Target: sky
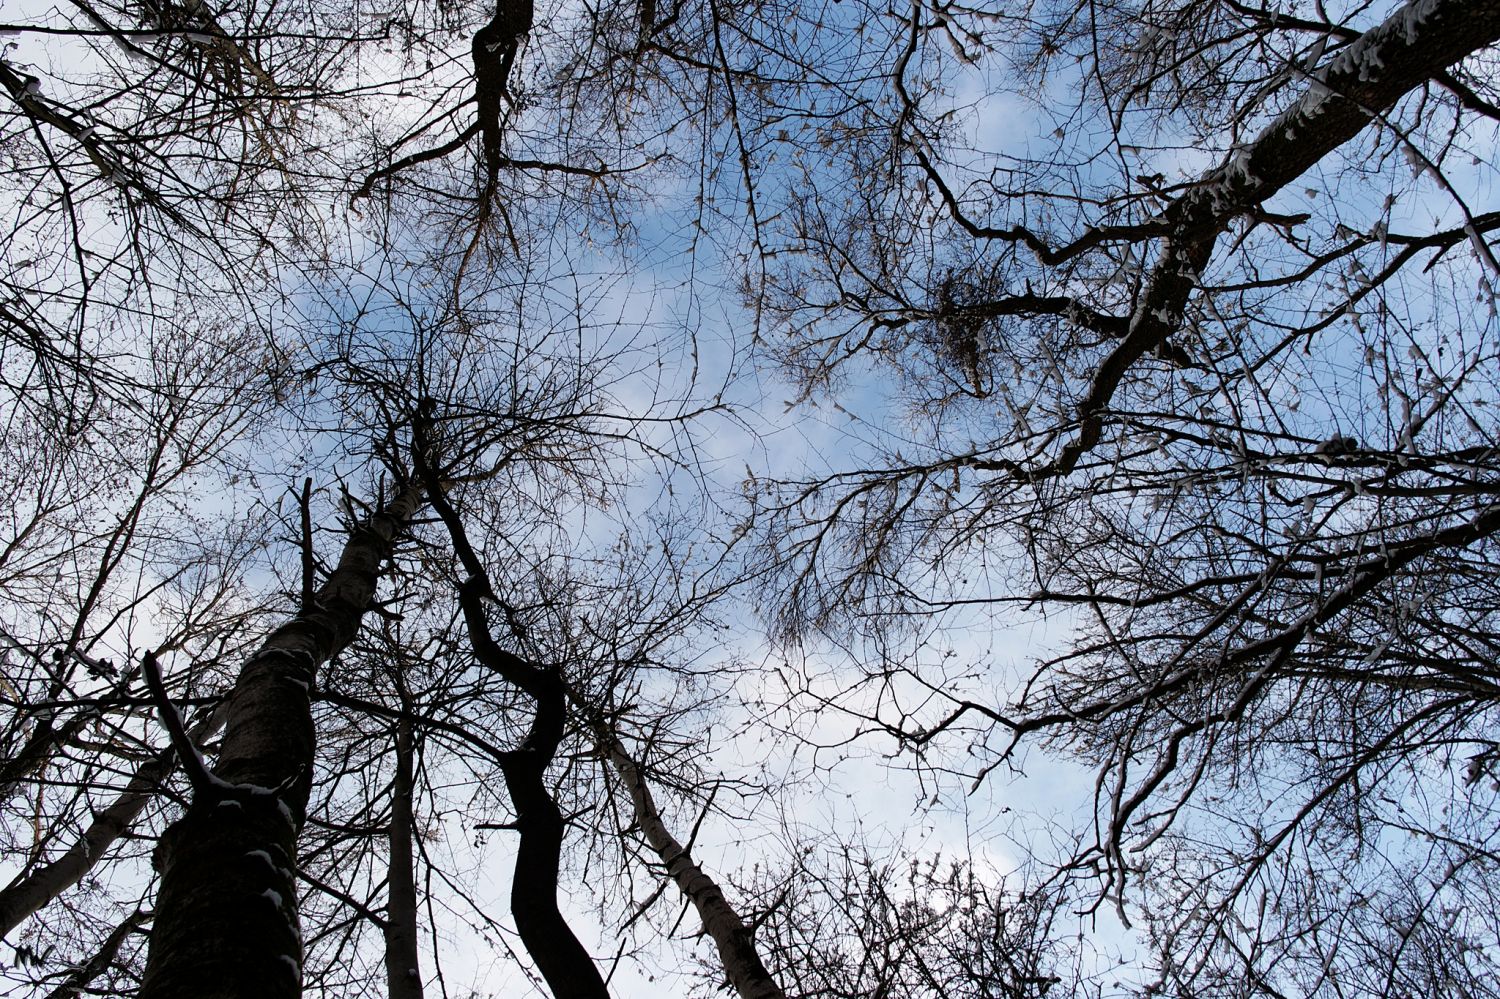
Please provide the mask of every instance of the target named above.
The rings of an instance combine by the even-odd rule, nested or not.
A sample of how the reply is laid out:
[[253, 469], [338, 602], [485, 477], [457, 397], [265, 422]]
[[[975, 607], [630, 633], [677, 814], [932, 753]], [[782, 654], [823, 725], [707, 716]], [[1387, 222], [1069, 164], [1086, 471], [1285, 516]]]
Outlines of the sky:
[[[878, 459], [879, 447], [907, 435], [907, 394], [879, 365], [853, 361], [836, 393], [806, 392], [764, 360], [776, 352], [776, 325], [739, 291], [740, 271], [775, 239], [775, 203], [798, 179], [832, 191], [849, 184], [815, 157], [773, 166], [773, 149], [745, 150], [757, 169], [765, 230], [746, 218], [747, 198], [727, 118], [697, 130], [687, 117], [695, 99], [721, 117], [763, 95], [710, 93], [609, 91], [565, 121], [541, 101], [515, 120], [516, 152], [583, 164], [592, 144], [621, 161], [678, 151], [681, 160], [615, 180], [629, 190], [615, 202], [599, 197], [593, 183], [541, 173], [506, 178], [517, 214], [506, 234], [528, 263], [515, 264], [497, 225], [492, 245], [465, 244], [455, 193], [474, 178], [468, 149], [413, 173], [440, 195], [348, 202], [337, 171], [371, 163], [378, 143], [417, 129], [403, 150], [433, 147], [463, 125], [469, 73], [466, 30], [449, 23], [444, 30], [359, 50], [328, 80], [374, 80], [377, 94], [347, 114], [333, 95], [303, 110], [325, 142], [308, 157], [311, 196], [284, 204], [275, 247], [256, 263], [268, 274], [267, 292], [245, 303], [255, 323], [318, 358], [348, 347], [375, 355], [416, 342], [415, 326], [452, 321], [452, 302], [489, 313], [514, 358], [531, 362], [541, 340], [556, 357], [620, 356], [609, 372], [611, 404], [621, 415], [670, 417], [699, 406], [727, 405], [681, 426], [666, 421], [637, 427], [638, 438], [667, 452], [687, 442], [690, 464], [660, 458], [632, 464], [609, 512], [567, 506], [558, 520], [579, 553], [598, 552], [654, 515], [681, 516], [679, 491], [712, 499], [703, 522], [717, 538], [734, 537], [746, 492], [759, 481], [796, 480]], [[1096, 792], [1093, 772], [1032, 746], [1012, 769], [975, 756], [947, 775], [917, 766], [885, 735], [848, 741], [858, 724], [844, 711], [778, 707], [787, 694], [778, 675], [814, 694], [848, 690], [871, 664], [838, 643], [781, 646], [764, 636], [765, 600], [741, 592], [724, 606], [725, 632], [699, 644], [697, 664], [723, 695], [705, 768], [756, 779], [778, 791], [703, 821], [694, 852], [714, 872], [743, 872], [784, 860], [786, 831], [818, 842], [856, 829], [889, 855], [963, 857], [994, 877], [1013, 874], [1054, 845], [1061, 831], [1088, 830]], [[997, 165], [1087, 147], [1103, 125], [1047, 112], [1083, 75], [1053, 75], [1022, 97], [1003, 52], [953, 75], [931, 112], [951, 111], [952, 147], [971, 146], [974, 177]], [[320, 511], [332, 517], [334, 478], [361, 474], [346, 421], [325, 399], [234, 445], [248, 478], [182, 492], [200, 518], [246, 519], [278, 502], [305, 472], [318, 477]], [[1024, 607], [1007, 616], [955, 612], [898, 651], [927, 659], [999, 702], [1073, 626], [1068, 613]], [[1364, 231], [1385, 213], [1389, 227], [1443, 225], [1500, 207], [1485, 155], [1388, 208], [1389, 171], [1342, 186], [1318, 172], [1270, 206], [1287, 213], [1336, 196], [1352, 230]], [[167, 324], [117, 311], [124, 334], [92, 323], [120, 302], [201, 319], [235, 276], [152, 255], [166, 236], [103, 267], [94, 304], [64, 319], [94, 337], [165, 335]], [[30, 193], [9, 187], [0, 195], [18, 230], [2, 249], [9, 280], [81, 288], [69, 269], [87, 255], [72, 251], [61, 218], [35, 218]], [[151, 60], [120, 58], [110, 69], [84, 60], [78, 41], [29, 31], [5, 40], [7, 64], [37, 74], [41, 91], [60, 100], [91, 91], [90, 72], [144, 72]], [[510, 858], [504, 832], [476, 847], [462, 789], [435, 826], [485, 908], [503, 913]], [[506, 992], [518, 977], [480, 932], [456, 917], [438, 927], [449, 994]], [[1076, 176], [1127, 168], [1194, 177], [1218, 155], [1174, 134], [1154, 146], [1120, 147]], [[536, 78], [587, 74], [560, 55], [584, 8], [571, 2], [550, 7], [521, 65]], [[1308, 384], [1305, 416], [1356, 411], [1367, 378], [1350, 335], [1308, 365], [1361, 371], [1349, 385]], [[674, 957], [649, 952], [616, 968], [611, 986], [622, 999], [687, 992]], [[593, 918], [591, 884], [579, 864], [567, 908], [597, 955], [614, 954], [616, 937]], [[112, 194], [95, 198], [80, 212], [89, 245], [121, 245], [127, 215]], [[816, 40], [787, 38], [839, 72], [881, 43], [850, 31]], [[1104, 909], [1082, 927], [1104, 950], [1131, 953], [1136, 940]], [[107, 638], [118, 650], [150, 644], [156, 607], [151, 602]], [[243, 575], [247, 589], [269, 589], [289, 550], [273, 546]], [[33, 0], [0, 14], [0, 19], [56, 25], [76, 15]], [[269, 167], [252, 182], [271, 199], [297, 184], [267, 141]], [[657, 132], [607, 133], [609, 123], [653, 99]], [[407, 11], [367, 9], [330, 14], [368, 32]], [[207, 197], [180, 207], [194, 226], [230, 226]], [[102, 130], [136, 110], [122, 93], [92, 109]], [[676, 929], [672, 950], [703, 950], [689, 919]], [[189, 164], [198, 148], [188, 133], [169, 142]], [[713, 677], [715, 658], [756, 668]], [[811, 135], [821, 122], [789, 115], [787, 127]], [[1477, 150], [1495, 150], [1494, 129], [1471, 138]], [[1414, 304], [1447, 309], [1441, 287]], [[453, 288], [452, 260], [466, 260], [462, 287]], [[672, 813], [679, 836], [697, 816]], [[1373, 424], [1357, 428], [1362, 440], [1389, 430]], [[683, 153], [674, 148], [696, 134], [702, 147]], [[64, 316], [63, 296], [38, 306]], [[154, 273], [163, 279], [150, 288], [132, 282]], [[853, 17], [826, 6], [830, 24]], [[983, 594], [991, 581], [979, 574], [971, 589]], [[442, 11], [411, 10], [442, 24]], [[15, 869], [0, 858], [0, 881]]]
[[[691, 177], [679, 176], [634, 201], [629, 249], [581, 243], [575, 229], [548, 237], [580, 284], [555, 281], [558, 261], [543, 263], [536, 314], [517, 313], [517, 322], [580, 311], [600, 344], [644, 344], [644, 365], [614, 391], [626, 413], [659, 409], [660, 398], [720, 399], [734, 407], [734, 418], [706, 417], [691, 427], [698, 464], [694, 468], [727, 503], [750, 479], [801, 478], [868, 450], [870, 429], [899, 414], [900, 397], [877, 379], [863, 379], [832, 406], [749, 361], [748, 339], [762, 322], [736, 295], [732, 263], [717, 253], [744, 233], [715, 244], [684, 227], [683, 205], [700, 196]], [[725, 873], [778, 859], [782, 823], [814, 841], [856, 827], [879, 849], [893, 855], [937, 854], [972, 860], [979, 869], [1003, 876], [1020, 866], [1026, 837], [1045, 837], [1050, 823], [1074, 823], [1090, 806], [1092, 778], [1074, 766], [1029, 752], [1022, 774], [1001, 768], [975, 784], [971, 775], [941, 778], [909, 768], [887, 741], [865, 740], [848, 749], [810, 750], [843, 741], [851, 722], [834, 714], [809, 719], [792, 710], [755, 726], [751, 714], [725, 716], [709, 767], [761, 776], [786, 793], [754, 805], [747, 820], [705, 820], [695, 849], [704, 864]], [[392, 255], [367, 225], [371, 209], [334, 200], [313, 210], [333, 238], [332, 252], [357, 266], [330, 273], [296, 267], [297, 253], [283, 254], [278, 277], [284, 298], [257, 302], [261, 322], [309, 321], [357, 327], [385, 347], [409, 333], [410, 316], [392, 305], [391, 287], [417, 306], [441, 311], [445, 290], [423, 275], [422, 225], [405, 230]], [[338, 456], [344, 443], [335, 422], [325, 421], [331, 433], [268, 432], [246, 445], [253, 472], [199, 510], [231, 519], [280, 501], [285, 479], [316, 474], [321, 509], [333, 506], [332, 475], [357, 473], [357, 461]], [[1016, 152], [1050, 143], [1048, 125], [1014, 97], [994, 96], [979, 69], [953, 86], [953, 102], [976, 149]], [[939, 654], [1014, 675], [1059, 626], [1058, 617], [1028, 620], [1003, 633], [978, 615], [949, 621]], [[773, 648], [765, 642], [748, 599], [722, 654], [757, 664], [776, 659], [816, 687], [845, 684], [853, 667], [838, 650]], [[62, 101], [88, 86], [84, 48], [74, 40], [29, 32], [7, 39], [6, 60], [39, 77], [43, 92]], [[456, 919], [441, 928], [449, 989], [503, 992], [516, 977], [505, 959], [492, 960], [484, 936]], [[455, 812], [442, 819], [444, 846], [454, 851], [479, 897], [503, 913], [510, 860], [504, 834], [491, 835], [479, 851]], [[420, 83], [439, 108], [469, 77], [463, 36], [420, 42], [413, 58], [436, 58]], [[7, 242], [4, 253], [14, 271], [26, 271], [22, 258], [65, 272], [68, 255], [56, 229], [32, 226]], [[440, 138], [444, 118], [388, 88], [381, 121], [344, 123], [351, 142], [370, 125], [386, 131], [436, 119]], [[613, 990], [622, 997], [661, 995], [672, 957], [662, 956], [659, 968], [624, 961], [614, 973]], [[574, 884], [570, 911], [602, 957], [614, 952], [613, 936], [592, 923], [588, 887]], [[76, 13], [29, 0], [0, 19], [54, 25], [76, 21]], [[361, 53], [358, 71], [377, 78], [409, 69], [392, 50]], [[730, 163], [709, 184], [731, 217], [744, 193]], [[121, 224], [103, 201], [85, 215], [91, 238], [105, 244]], [[108, 44], [99, 49], [125, 74], [148, 71], [151, 59]], [[113, 641], [139, 648], [152, 641], [150, 602], [138, 627]], [[660, 496], [661, 482], [652, 476], [626, 494], [636, 503]], [[150, 292], [158, 307], [180, 304], [172, 281]], [[383, 11], [365, 11], [352, 19], [364, 31], [381, 22]], [[265, 586], [272, 574], [264, 565], [246, 574], [247, 586]], [[604, 518], [579, 528], [606, 536], [619, 525]], [[680, 927], [676, 949], [703, 948]], [[131, 40], [149, 52], [162, 40], [139, 34]], [[770, 688], [757, 698], [738, 690], [752, 704], [781, 694]], [[541, 65], [552, 57], [538, 48], [525, 54]], [[93, 115], [108, 124], [113, 109], [105, 103]], [[198, 220], [213, 220], [214, 208], [204, 201]], [[15, 870], [8, 859], [0, 863], [0, 881]], [[752, 672], [740, 684], [763, 682]]]

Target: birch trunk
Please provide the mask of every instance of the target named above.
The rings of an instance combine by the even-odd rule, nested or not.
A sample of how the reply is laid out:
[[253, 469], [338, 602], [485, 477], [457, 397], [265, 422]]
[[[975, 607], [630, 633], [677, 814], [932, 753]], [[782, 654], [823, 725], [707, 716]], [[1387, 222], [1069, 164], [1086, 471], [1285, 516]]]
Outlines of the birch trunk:
[[770, 975], [755, 946], [752, 935], [713, 878], [694, 862], [689, 853], [673, 836], [664, 822], [642, 773], [619, 739], [608, 728], [597, 726], [595, 734], [630, 796], [635, 819], [652, 850], [658, 855], [669, 876], [695, 908], [706, 931], [715, 943], [727, 978], [743, 999], [785, 999], [785, 993]]
[[[13, 880], [0, 894], [0, 937], [6, 936], [18, 925], [76, 883], [95, 866], [109, 848], [132, 824], [153, 798], [161, 782], [172, 770], [176, 753], [168, 747], [139, 767], [123, 791], [110, 806], [95, 814], [92, 822], [76, 844], [55, 860]], [[195, 726], [188, 734], [195, 744], [208, 740], [217, 729], [222, 713], [214, 712]]]

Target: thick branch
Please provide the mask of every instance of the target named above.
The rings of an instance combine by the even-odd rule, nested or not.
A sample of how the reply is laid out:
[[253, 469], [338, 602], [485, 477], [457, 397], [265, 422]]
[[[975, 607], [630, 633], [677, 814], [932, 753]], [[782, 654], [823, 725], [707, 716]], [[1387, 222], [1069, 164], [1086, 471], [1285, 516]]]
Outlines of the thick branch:
[[1170, 205], [1160, 216], [1170, 231], [1142, 293], [1125, 338], [1101, 364], [1078, 408], [1079, 429], [1075, 438], [1064, 447], [1055, 464], [1039, 471], [1038, 475], [1067, 474], [1101, 438], [1105, 412], [1125, 374], [1144, 354], [1159, 347], [1181, 323], [1187, 302], [1211, 258], [1218, 237], [1235, 218], [1255, 208], [1364, 129], [1376, 115], [1390, 108], [1404, 95], [1458, 61], [1500, 39], [1500, 0], [1410, 0], [1381, 24], [1369, 30], [1314, 74], [1304, 95], [1257, 136]]
[[[13, 881], [0, 894], [0, 937], [7, 935], [26, 918], [38, 911], [92, 870], [115, 841], [127, 831], [153, 798], [159, 786], [171, 770], [178, 752], [170, 745], [138, 768], [115, 801], [103, 810], [94, 813], [93, 820], [76, 843], [58, 858]], [[222, 712], [213, 711], [185, 733], [190, 744], [196, 746], [211, 738], [222, 720]]]

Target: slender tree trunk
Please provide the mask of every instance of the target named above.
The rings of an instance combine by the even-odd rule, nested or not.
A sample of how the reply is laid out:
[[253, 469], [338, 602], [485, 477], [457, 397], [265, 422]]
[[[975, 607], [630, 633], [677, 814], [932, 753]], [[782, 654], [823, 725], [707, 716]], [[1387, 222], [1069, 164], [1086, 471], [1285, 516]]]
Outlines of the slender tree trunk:
[[199, 782], [187, 813], [162, 834], [154, 857], [161, 879], [141, 999], [291, 999], [300, 995], [302, 954], [294, 878], [296, 844], [310, 794], [315, 743], [308, 693], [318, 668], [354, 638], [395, 542], [421, 504], [421, 490], [411, 487], [352, 533], [338, 565], [310, 604], [274, 632], [244, 666], [225, 708], [225, 733], [216, 771]]
[[785, 993], [770, 975], [755, 946], [751, 933], [712, 877], [693, 861], [688, 851], [672, 835], [663, 821], [642, 773], [621, 742], [607, 726], [595, 725], [595, 736], [630, 795], [635, 819], [648, 843], [665, 867], [666, 872], [697, 911], [705, 930], [714, 941], [727, 977], [742, 999], [785, 999]]
[[479, 587], [489, 587], [480, 577], [472, 577], [461, 587], [460, 596], [468, 629], [477, 658], [528, 693], [536, 703], [535, 719], [521, 747], [505, 753], [499, 761], [516, 816], [513, 828], [520, 834], [511, 892], [511, 909], [521, 940], [556, 999], [608, 999], [607, 988], [593, 960], [561, 914], [557, 901], [558, 876], [566, 823], [546, 783], [546, 771], [555, 756], [564, 731], [565, 689], [555, 669], [536, 667], [501, 649], [490, 637], [480, 604]]
[[[109, 807], [95, 813], [92, 822], [75, 845], [55, 860], [13, 880], [0, 894], [0, 937], [7, 935], [19, 924], [76, 883], [95, 866], [115, 840], [127, 830], [153, 798], [162, 780], [172, 771], [176, 753], [168, 747], [139, 767], [122, 792]], [[216, 710], [193, 727], [188, 735], [196, 744], [208, 739], [218, 727], [222, 714]]]
[[131, 933], [136, 932], [151, 915], [147, 912], [138, 910], [108, 935], [94, 955], [82, 965], [70, 972], [64, 982], [48, 994], [47, 999], [73, 999], [88, 992], [93, 981], [106, 971], [115, 960], [120, 948]]
[[608, 990], [591, 956], [568, 925], [557, 905], [558, 876], [566, 823], [546, 783], [546, 772], [562, 740], [566, 713], [566, 689], [556, 668], [535, 665], [501, 648], [491, 637], [482, 601], [494, 595], [486, 571], [468, 540], [461, 519], [446, 497], [437, 472], [426, 463], [422, 443], [423, 425], [418, 423], [414, 462], [427, 483], [427, 500], [445, 524], [468, 578], [459, 586], [458, 595], [471, 645], [478, 661], [533, 698], [536, 714], [520, 748], [503, 753], [499, 762], [516, 815], [513, 828], [520, 834], [511, 894], [511, 909], [522, 943], [557, 999], [608, 999]]
[[413, 741], [409, 705], [403, 704], [403, 713], [397, 725], [396, 740], [396, 770], [392, 794], [392, 807], [389, 834], [388, 897], [386, 919], [386, 963], [389, 999], [422, 999], [423, 989], [418, 960], [417, 907], [412, 847]]

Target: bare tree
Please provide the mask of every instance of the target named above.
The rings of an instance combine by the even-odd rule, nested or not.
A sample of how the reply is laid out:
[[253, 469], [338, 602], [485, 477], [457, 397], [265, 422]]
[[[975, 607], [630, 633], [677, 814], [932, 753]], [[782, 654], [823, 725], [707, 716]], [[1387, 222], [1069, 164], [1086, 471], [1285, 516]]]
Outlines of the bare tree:
[[[1483, 993], [1500, 928], [1483, 903], [1495, 880], [1492, 816], [1495, 469], [1494, 217], [1476, 199], [1491, 175], [1482, 145], [1498, 117], [1491, 63], [1500, 17], [1492, 3], [1419, 3], [1313, 11], [1216, 3], [1039, 4], [1004, 14], [917, 2], [897, 13], [865, 9], [866, 30], [890, 41], [890, 56], [802, 154], [817, 159], [769, 244], [780, 262], [754, 290], [785, 336], [777, 350], [816, 401], [830, 397], [868, 422], [860, 465], [759, 492], [770, 606], [789, 635], [885, 636], [866, 668], [831, 705], [915, 752], [916, 765], [980, 780], [1031, 737], [1098, 768], [1097, 835], [1076, 869], [1102, 872], [1103, 894], [1146, 923], [1163, 987], [1186, 994]], [[1032, 672], [974, 668], [965, 649], [938, 664], [880, 654], [903, 629], [955, 622], [974, 610], [1047, 609], [1071, 628], [1071, 638]], [[1023, 147], [984, 119], [1029, 103], [1038, 123]], [[911, 417], [903, 426], [877, 423], [852, 384]], [[966, 120], [953, 79], [984, 95]], [[817, 183], [831, 169], [853, 179], [835, 191]]]
[[[29, 873], [61, 891], [109, 841], [142, 879], [142, 844], [160, 839], [144, 993], [357, 992], [384, 967], [388, 989], [417, 991], [440, 977], [444, 907], [498, 937], [509, 927], [429, 847], [447, 807], [466, 829], [518, 834], [520, 857], [510, 903], [523, 947], [558, 994], [602, 994], [606, 978], [568, 922], [567, 878], [609, 857], [611, 883], [590, 915], [604, 925], [652, 925], [666, 873], [698, 913], [729, 983], [745, 996], [782, 994], [790, 952], [768, 961], [746, 913], [667, 816], [714, 813], [713, 789], [733, 786], [749, 799], [768, 791], [708, 775], [691, 717], [726, 687], [669, 659], [729, 584], [697, 590], [674, 545], [687, 543], [632, 522], [648, 522], [631, 484], [642, 466], [689, 491], [707, 470], [693, 452], [694, 422], [721, 408], [728, 381], [705, 385], [697, 343], [610, 300], [697, 290], [718, 275], [674, 263], [656, 287], [641, 265], [723, 244], [747, 246], [762, 317], [785, 319], [795, 335], [787, 356], [821, 386], [869, 348], [898, 358], [936, 423], [998, 400], [996, 364], [1038, 370], [1039, 358], [1073, 354], [1049, 392], [1051, 427], [1025, 429], [1026, 388], [1006, 398], [1013, 421], [985, 443], [951, 448], [940, 434], [922, 459], [810, 488], [788, 507], [772, 568], [787, 566], [789, 628], [832, 622], [841, 609], [884, 616], [913, 606], [915, 577], [895, 569], [922, 557], [945, 565], [959, 537], [991, 543], [1013, 529], [1030, 555], [1042, 598], [1105, 608], [1143, 603], [1086, 587], [1225, 576], [1195, 549], [1172, 565], [1135, 566], [1136, 523], [1092, 496], [1127, 489], [1177, 496], [1167, 460], [1143, 453], [1135, 468], [1109, 451], [1162, 413], [1148, 403], [1184, 366], [1262, 391], [1207, 331], [1231, 301], [1245, 313], [1268, 306], [1271, 285], [1208, 293], [1218, 241], [1238, 225], [1225, 257], [1290, 260], [1311, 219], [1260, 204], [1376, 126], [1413, 146], [1420, 117], [1398, 102], [1436, 86], [1435, 100], [1483, 117], [1489, 100], [1455, 61], [1488, 43], [1491, 13], [1433, 3], [1383, 26], [1352, 12], [1313, 55], [1301, 52], [1250, 84], [1206, 69], [1174, 110], [1150, 107], [1160, 74], [1188, 74], [1166, 43], [1143, 54], [1116, 45], [1098, 67], [1102, 87], [1132, 93], [1116, 138], [1217, 102], [1249, 106], [1220, 123], [1245, 148], [1182, 188], [1128, 178], [1119, 192], [1080, 159], [1039, 221], [998, 218], [1015, 193], [1051, 180], [1052, 164], [967, 176], [940, 100], [943, 44], [963, 63], [978, 58], [992, 25], [1018, 22], [940, 4], [896, 13], [855, 5], [404, 3], [336, 11], [297, 2], [215, 11], [208, 4], [77, 3], [17, 27], [0, 67], [16, 236], [6, 258], [6, 412], [25, 412], [60, 445], [99, 439], [99, 414], [123, 406], [168, 449], [194, 437], [172, 414], [176, 385], [148, 365], [154, 335], [233, 329], [203, 351], [207, 383], [243, 398], [246, 423], [259, 421], [269, 454], [246, 441], [223, 493], [230, 510], [205, 509], [204, 493], [150, 497], [162, 524], [248, 520], [281, 578], [245, 586], [245, 618], [194, 616], [188, 637], [163, 644], [139, 627], [120, 643], [113, 686], [56, 682], [46, 657], [61, 643], [66, 671], [100, 669], [104, 660], [81, 646], [99, 604], [25, 636], [26, 687], [5, 740], [20, 748], [3, 776], [27, 800], [35, 842], [8, 841]], [[972, 720], [1072, 732], [1063, 724], [1143, 671], [1112, 637], [1043, 676], [1019, 710], [967, 699], [921, 674], [953, 706], [920, 732], [905, 714], [875, 724], [924, 745]], [[1171, 431], [1166, 447], [1229, 466], [1344, 480], [1365, 451], [1304, 427], [1277, 429], [1252, 457], [1206, 416]], [[1134, 11], [1029, 11], [1039, 74], [1092, 41], [1135, 31]], [[1346, 256], [1442, 256], [1489, 221], [1411, 235], [1365, 227]], [[140, 975], [132, 936], [91, 922], [67, 959], [116, 983]], [[639, 543], [673, 548], [636, 576], [613, 571], [580, 583], [603, 519]], [[1225, 8], [1248, 24], [1196, 42], [1202, 52], [1317, 33], [1270, 12]], [[142, 909], [82, 882], [89, 905], [48, 889], [57, 923], [114, 906], [122, 918]], [[1084, 554], [1045, 514], [1079, 510], [1113, 546]], [[1426, 523], [1436, 551], [1474, 546], [1453, 529], [1463, 504]], [[82, 474], [59, 477], [39, 520], [64, 520]], [[1327, 599], [1328, 620], [1369, 605], [1379, 583]], [[1326, 557], [1330, 576], [1363, 572], [1371, 547]], [[1098, 848], [1122, 885], [1125, 837], [1111, 833]], [[853, 340], [804, 317], [854, 311]], [[107, 696], [103, 750], [80, 710]], [[1399, 545], [1379, 548], [1398, 574], [1427, 556]], [[659, 604], [630, 593], [646, 571], [666, 577]], [[330, 572], [318, 545], [332, 532], [346, 555]], [[1038, 334], [1018, 351], [1000, 343], [1003, 326]], [[983, 921], [951, 920], [951, 938], [982, 933]], [[598, 593], [628, 593], [609, 624]], [[846, 566], [817, 557], [843, 543], [855, 553]], [[1423, 528], [1387, 509], [1389, 532]], [[43, 550], [22, 525], [17, 552]], [[430, 502], [446, 530], [415, 517]], [[62, 523], [56, 536], [70, 545], [81, 533]]]
[[794, 995], [918, 997], [940, 995], [1018, 999], [1087, 995], [1098, 988], [1099, 971], [1083, 969], [1077, 943], [1059, 941], [1070, 903], [1059, 883], [1022, 883], [1019, 887], [965, 862], [881, 855], [847, 838], [830, 845], [797, 844], [787, 861], [758, 872], [747, 892], [765, 915], [760, 930], [769, 959]]
[[[419, 487], [404, 484], [350, 539], [337, 565], [307, 607], [269, 636], [261, 650], [246, 663], [225, 706], [225, 736], [212, 771], [196, 754], [160, 682], [156, 682], [164, 720], [188, 768], [194, 794], [186, 814], [163, 833], [155, 858], [162, 875], [142, 995], [153, 996], [218, 994], [301, 994], [301, 950], [296, 911], [296, 841], [311, 790], [316, 736], [311, 722], [309, 692], [319, 667], [351, 641], [375, 597], [380, 569], [421, 505]], [[148, 652], [148, 671], [158, 668]]]

